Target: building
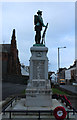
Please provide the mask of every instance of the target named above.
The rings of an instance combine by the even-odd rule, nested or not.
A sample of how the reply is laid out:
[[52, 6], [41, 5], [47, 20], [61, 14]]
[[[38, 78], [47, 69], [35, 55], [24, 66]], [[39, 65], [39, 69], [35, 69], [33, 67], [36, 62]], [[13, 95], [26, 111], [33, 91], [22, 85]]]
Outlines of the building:
[[53, 73], [52, 73], [51, 77], [50, 75], [51, 83], [56, 84], [57, 82], [57, 74]]
[[76, 60], [73, 65], [68, 68], [65, 72], [65, 78], [67, 82], [67, 83], [71, 83], [76, 82]]
[[75, 59], [75, 78], [77, 84], [77, 59]]
[[25, 66], [24, 64], [21, 64], [21, 74], [27, 76], [29, 76], [29, 66]]
[[65, 79], [67, 85], [68, 84], [73, 84], [71, 83], [76, 82], [76, 60], [73, 65], [71, 65], [68, 69], [66, 68], [60, 68], [59, 71], [58, 76], [60, 81], [60, 79]]
[[66, 68], [59, 68], [59, 79], [65, 79], [65, 71], [68, 69]]
[[2, 59], [2, 78], [4, 79], [5, 76], [10, 75], [21, 75], [21, 66], [18, 55], [18, 51], [16, 42], [15, 29], [13, 29], [12, 39], [11, 40], [11, 44], [0, 44], [0, 62]]

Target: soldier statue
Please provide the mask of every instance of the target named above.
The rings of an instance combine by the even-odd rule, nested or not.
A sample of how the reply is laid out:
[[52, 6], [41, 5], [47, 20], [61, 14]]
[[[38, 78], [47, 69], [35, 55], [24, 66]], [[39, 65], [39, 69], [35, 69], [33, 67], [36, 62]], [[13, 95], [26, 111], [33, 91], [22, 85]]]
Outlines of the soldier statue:
[[42, 27], [46, 27], [43, 22], [42, 15], [42, 11], [38, 10], [37, 14], [39, 15], [34, 15], [34, 21], [36, 34], [35, 36], [35, 40], [36, 44], [41, 44], [41, 40], [40, 42], [41, 38], [41, 33]]

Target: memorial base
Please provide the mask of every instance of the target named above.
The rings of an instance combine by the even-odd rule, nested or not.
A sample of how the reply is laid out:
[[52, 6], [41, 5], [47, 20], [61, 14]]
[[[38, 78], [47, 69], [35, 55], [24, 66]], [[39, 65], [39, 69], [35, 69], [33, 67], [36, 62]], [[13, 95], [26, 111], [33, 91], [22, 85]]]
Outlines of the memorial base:
[[49, 80], [47, 81], [43, 79], [42, 81], [42, 79], [36, 80], [38, 79], [34, 79], [33, 81], [32, 79], [32, 83], [29, 83], [27, 88], [26, 91], [26, 106], [29, 107], [51, 107], [52, 103], [52, 91], [50, 87], [50, 83]]
[[31, 53], [30, 62], [30, 75], [29, 73], [30, 78], [29, 82], [27, 86], [26, 93], [26, 101], [25, 105], [28, 107], [32, 107], [33, 109], [33, 107], [37, 108], [38, 106], [39, 110], [42, 106], [43, 109], [46, 108], [46, 110], [51, 107], [52, 103], [52, 91], [50, 85], [50, 81], [48, 79], [48, 58], [47, 56], [48, 48], [41, 44], [42, 45], [38, 44], [34, 44], [36, 45], [32, 45], [34, 46], [30, 48]]

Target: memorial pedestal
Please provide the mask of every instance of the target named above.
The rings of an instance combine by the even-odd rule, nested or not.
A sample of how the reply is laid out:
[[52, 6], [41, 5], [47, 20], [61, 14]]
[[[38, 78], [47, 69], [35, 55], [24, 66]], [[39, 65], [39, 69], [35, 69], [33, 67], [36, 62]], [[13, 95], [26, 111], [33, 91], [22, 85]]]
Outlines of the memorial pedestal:
[[33, 48], [32, 46], [30, 50], [32, 55], [30, 59], [30, 80], [35, 79], [48, 79], [48, 60], [47, 56], [48, 48], [43, 46], [33, 46]]
[[50, 85], [50, 81], [48, 79], [48, 60], [47, 56], [48, 48], [44, 46], [33, 46], [32, 48], [31, 46], [30, 52], [31, 50], [30, 65], [30, 77], [29, 82], [27, 86], [26, 93], [26, 106], [29, 107], [36, 107], [37, 109], [37, 106], [40, 110], [41, 107], [46, 107], [47, 110], [49, 106], [49, 108], [50, 108], [52, 104], [52, 93]]

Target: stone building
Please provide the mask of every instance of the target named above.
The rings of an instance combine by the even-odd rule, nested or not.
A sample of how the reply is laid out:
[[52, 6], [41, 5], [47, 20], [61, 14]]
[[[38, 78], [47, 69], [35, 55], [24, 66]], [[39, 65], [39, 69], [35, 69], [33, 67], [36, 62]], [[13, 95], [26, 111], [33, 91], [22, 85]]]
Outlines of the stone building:
[[12, 39], [11, 40], [11, 44], [0, 44], [0, 62], [2, 59], [2, 78], [3, 78], [8, 75], [21, 75], [21, 66], [18, 55], [18, 51], [16, 43], [15, 29], [13, 29]]

